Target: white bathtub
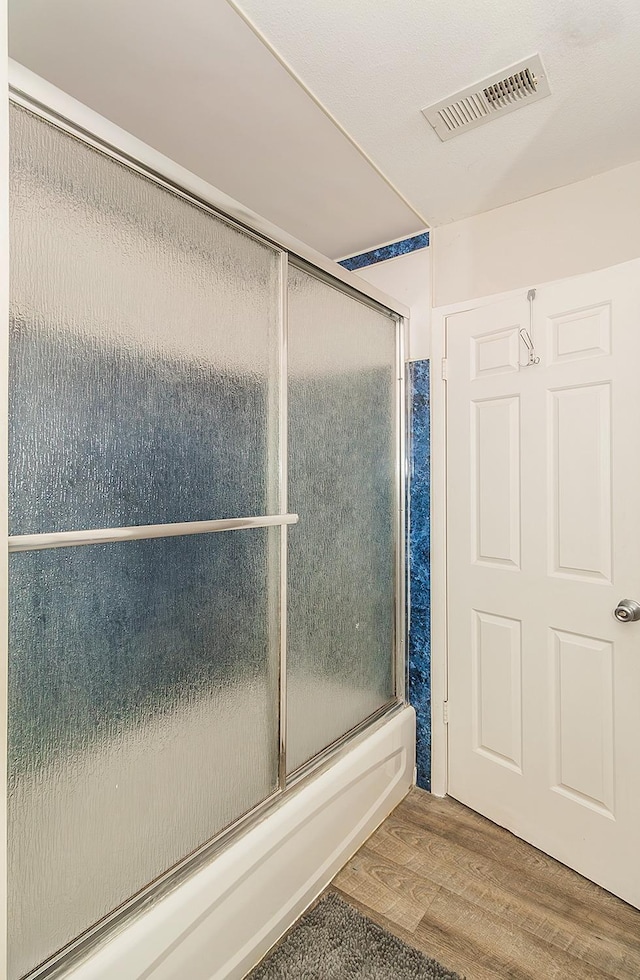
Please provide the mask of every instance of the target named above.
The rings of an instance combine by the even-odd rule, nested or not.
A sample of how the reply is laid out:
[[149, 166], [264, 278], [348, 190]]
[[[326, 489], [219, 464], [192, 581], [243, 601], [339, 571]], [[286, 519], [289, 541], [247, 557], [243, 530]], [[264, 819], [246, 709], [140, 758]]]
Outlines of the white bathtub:
[[355, 851], [407, 793], [414, 781], [415, 739], [415, 714], [408, 706], [365, 735], [329, 767], [300, 786], [273, 812], [173, 891], [121, 929], [112, 938], [67, 974], [69, 980], [194, 980], [240, 980], [308, 906]]

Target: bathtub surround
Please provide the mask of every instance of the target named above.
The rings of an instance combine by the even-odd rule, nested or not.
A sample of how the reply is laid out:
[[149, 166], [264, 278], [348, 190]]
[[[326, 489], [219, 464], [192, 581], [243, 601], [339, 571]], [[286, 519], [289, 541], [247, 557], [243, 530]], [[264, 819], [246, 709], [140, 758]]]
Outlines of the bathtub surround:
[[430, 672], [431, 666], [430, 631], [430, 363], [427, 359], [409, 362], [407, 386], [410, 400], [410, 439], [409, 454], [410, 466], [408, 538], [408, 600], [407, 619], [409, 631], [409, 700], [417, 712], [417, 786], [427, 790], [431, 789], [431, 693]]
[[418, 235], [385, 245], [372, 250], [345, 258], [339, 262], [344, 268], [353, 271], [357, 271], [368, 266], [419, 250], [429, 246], [429, 232], [424, 232]]

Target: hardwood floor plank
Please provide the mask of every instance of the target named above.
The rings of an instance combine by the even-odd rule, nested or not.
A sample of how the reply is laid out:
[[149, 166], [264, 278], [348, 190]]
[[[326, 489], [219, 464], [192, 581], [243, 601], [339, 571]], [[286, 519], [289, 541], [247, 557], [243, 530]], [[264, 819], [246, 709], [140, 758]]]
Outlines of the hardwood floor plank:
[[583, 903], [566, 897], [559, 899], [525, 877], [516, 875], [496, 862], [477, 859], [472, 852], [407, 826], [401, 817], [392, 815], [365, 846], [431, 881], [441, 884], [480, 907], [492, 910], [500, 909], [502, 918], [525, 931], [601, 970], [604, 975], [626, 980], [637, 980], [640, 976], [640, 924], [636, 922], [636, 934], [631, 934], [618, 926], [609, 913], [604, 920]]
[[423, 910], [417, 908], [409, 896], [387, 886], [373, 876], [362, 874], [357, 863], [352, 859], [349, 863], [334, 879], [333, 884], [345, 893], [364, 902], [370, 908], [375, 908], [389, 920], [401, 926], [410, 932], [414, 931], [423, 915]]
[[450, 958], [461, 937], [473, 940], [476, 948], [484, 951], [484, 961], [489, 960], [494, 951], [499, 950], [503, 968], [507, 967], [508, 975], [519, 978], [541, 976], [552, 978], [569, 977], [581, 977], [585, 980], [599, 980], [613, 975], [576, 958], [523, 929], [515, 922], [504, 918], [502, 907], [492, 908], [489, 902], [483, 907], [452, 891], [443, 884], [437, 884], [381, 856], [365, 844], [351, 862], [357, 869], [361, 880], [367, 878], [373, 885], [368, 894], [375, 896], [377, 884], [401, 896], [407, 896], [416, 909], [424, 911], [416, 931], [439, 944], [438, 955], [445, 951]]
[[336, 877], [332, 887], [382, 926], [470, 980], [561, 980], [640, 980], [640, 912], [454, 800], [437, 798], [414, 789]]
[[437, 961], [447, 968], [456, 972], [468, 980], [494, 980], [498, 977], [507, 977], [508, 964], [500, 958], [499, 953], [488, 953], [466, 936], [461, 937], [451, 949], [451, 943], [445, 937], [440, 941], [434, 930], [431, 934], [411, 932], [398, 924], [392, 922], [376, 910], [368, 906], [353, 895], [343, 892], [340, 888], [335, 888], [338, 894], [382, 927]]
[[449, 841], [502, 865], [564, 901], [580, 901], [584, 915], [591, 911], [594, 915], [619, 926], [631, 935], [638, 935], [638, 911], [619, 899], [542, 852], [455, 801], [448, 815], [440, 799], [437, 808], [415, 796], [415, 789], [395, 810], [393, 816], [397, 816]]

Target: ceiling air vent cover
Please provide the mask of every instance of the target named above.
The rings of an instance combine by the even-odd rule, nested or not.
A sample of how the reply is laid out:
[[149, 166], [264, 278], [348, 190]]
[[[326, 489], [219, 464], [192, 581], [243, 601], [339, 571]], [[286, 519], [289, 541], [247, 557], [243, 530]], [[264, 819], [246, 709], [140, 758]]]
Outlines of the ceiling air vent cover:
[[539, 55], [535, 55], [496, 74], [475, 85], [471, 86], [436, 104], [423, 109], [423, 113], [440, 138], [444, 141], [507, 113], [550, 95], [549, 84]]

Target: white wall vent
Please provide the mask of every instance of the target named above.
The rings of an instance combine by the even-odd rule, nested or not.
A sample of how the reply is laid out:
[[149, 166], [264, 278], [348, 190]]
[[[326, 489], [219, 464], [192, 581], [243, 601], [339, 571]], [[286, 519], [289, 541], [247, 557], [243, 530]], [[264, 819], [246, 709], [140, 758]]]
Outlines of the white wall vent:
[[546, 74], [539, 55], [535, 55], [487, 78], [478, 84], [469, 87], [436, 104], [421, 110], [440, 138], [444, 141], [530, 103], [535, 102], [551, 94]]

